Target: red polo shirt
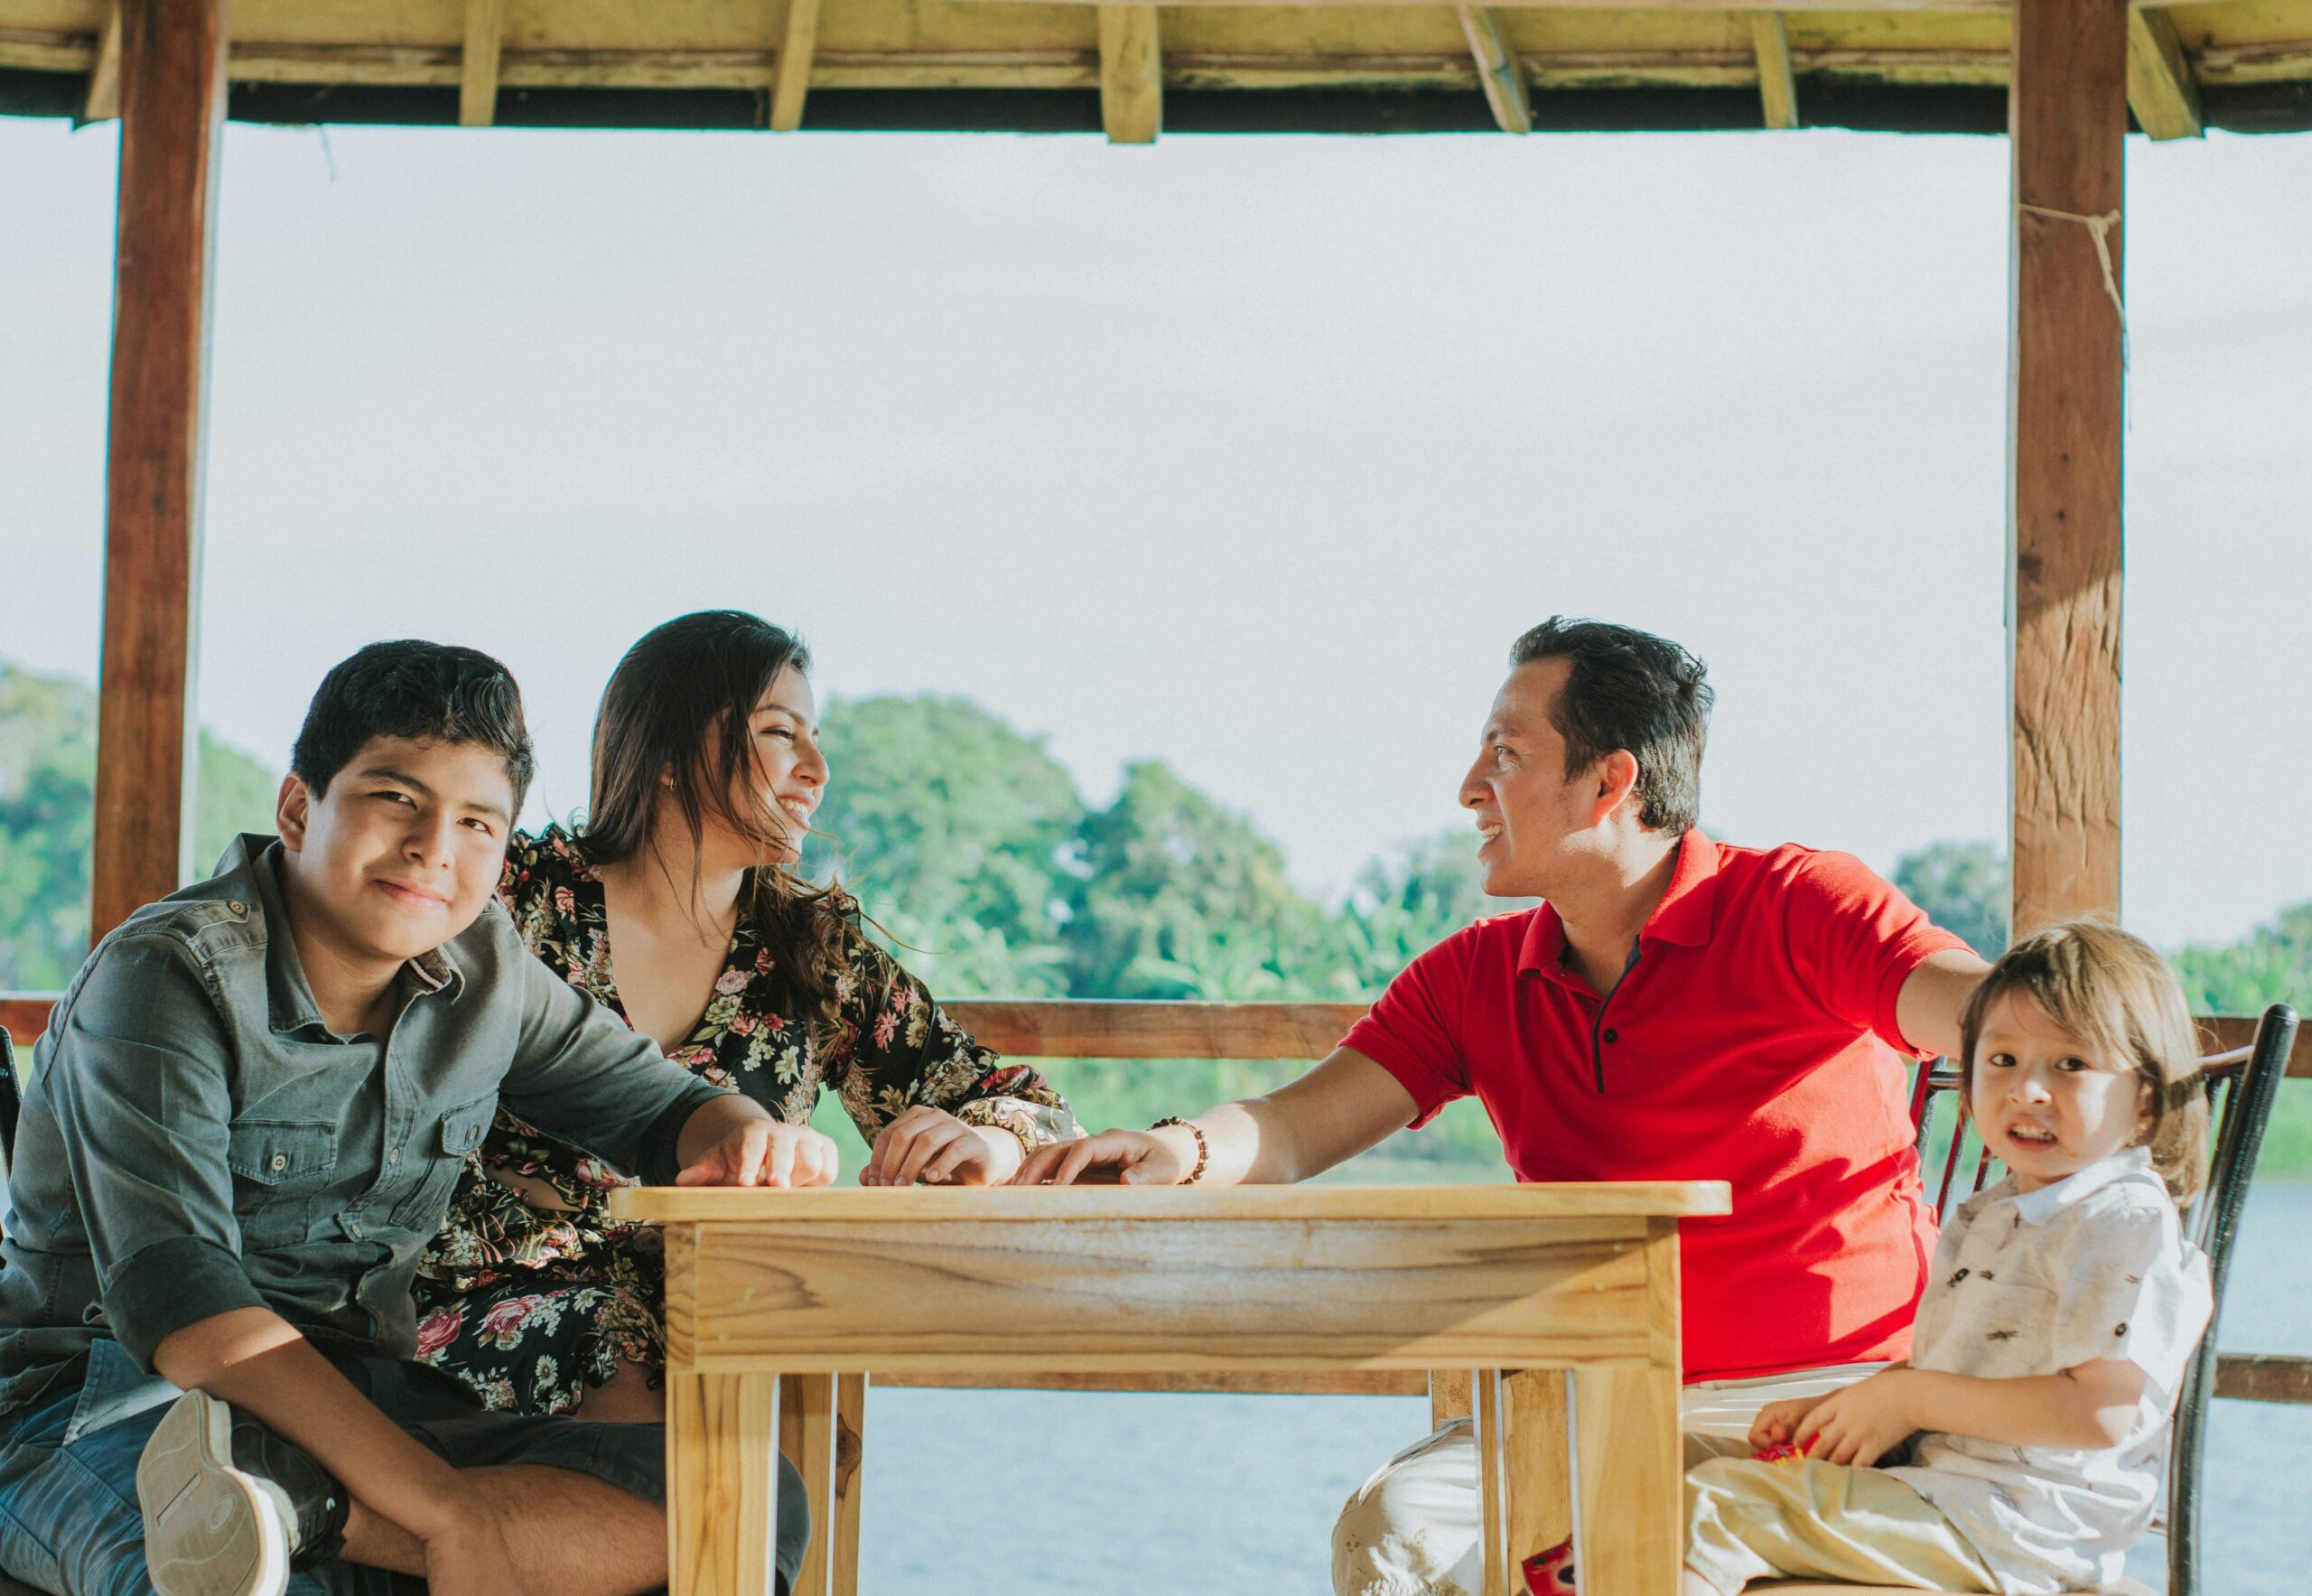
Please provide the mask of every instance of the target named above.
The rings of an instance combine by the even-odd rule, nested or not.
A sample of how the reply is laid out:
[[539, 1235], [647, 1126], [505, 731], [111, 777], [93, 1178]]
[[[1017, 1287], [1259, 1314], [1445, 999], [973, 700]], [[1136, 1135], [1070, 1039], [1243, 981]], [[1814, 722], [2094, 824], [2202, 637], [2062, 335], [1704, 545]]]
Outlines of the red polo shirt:
[[1520, 1181], [1721, 1179], [1732, 1186], [1731, 1216], [1681, 1223], [1684, 1367], [1688, 1380], [1739, 1378], [1824, 1364], [1904, 1358], [1936, 1233], [1920, 1190], [1896, 1007], [1901, 984], [1929, 956], [1964, 946], [1851, 856], [1788, 845], [1760, 851], [1715, 844], [1695, 829], [1683, 836], [1669, 889], [1645, 924], [1619, 985], [1604, 999], [1563, 962], [1563, 925], [1550, 906], [1478, 922], [1415, 959], [1344, 1041], [1404, 1084], [1424, 1125], [1449, 1099], [1474, 1093], [1486, 1106]]

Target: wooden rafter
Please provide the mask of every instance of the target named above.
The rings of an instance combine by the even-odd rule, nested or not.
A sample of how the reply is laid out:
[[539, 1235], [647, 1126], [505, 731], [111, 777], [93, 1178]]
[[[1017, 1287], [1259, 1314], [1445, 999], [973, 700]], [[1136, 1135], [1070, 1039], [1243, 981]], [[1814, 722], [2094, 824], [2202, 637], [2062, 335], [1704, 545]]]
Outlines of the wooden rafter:
[[1157, 10], [1152, 5], [1102, 5], [1097, 16], [1102, 117], [1108, 141], [1114, 144], [1151, 144], [1158, 138], [1162, 122], [1161, 48]]
[[1795, 79], [1785, 23], [1779, 12], [1752, 13], [1749, 21], [1765, 126], [1771, 130], [1799, 127]]
[[802, 125], [806, 100], [815, 62], [821, 0], [787, 0], [769, 101], [769, 126], [775, 131], [797, 131]]
[[122, 5], [117, 0], [108, 8], [98, 41], [95, 61], [91, 67], [80, 120], [85, 124], [114, 119], [120, 114], [120, 91]]
[[2174, 22], [2165, 8], [2131, 8], [2129, 14], [2128, 68], [2128, 101], [2146, 135], [2157, 140], [2199, 136], [2204, 133], [2197, 87]]
[[1504, 132], [1523, 135], [1532, 132], [1533, 122], [1529, 91], [1522, 65], [1496, 12], [1488, 7], [1463, 5], [1457, 7], [1457, 14], [1477, 65], [1480, 84], [1497, 125]]
[[468, 126], [486, 126], [493, 124], [499, 79], [505, 0], [467, 0], [463, 44], [460, 74], [460, 123]]

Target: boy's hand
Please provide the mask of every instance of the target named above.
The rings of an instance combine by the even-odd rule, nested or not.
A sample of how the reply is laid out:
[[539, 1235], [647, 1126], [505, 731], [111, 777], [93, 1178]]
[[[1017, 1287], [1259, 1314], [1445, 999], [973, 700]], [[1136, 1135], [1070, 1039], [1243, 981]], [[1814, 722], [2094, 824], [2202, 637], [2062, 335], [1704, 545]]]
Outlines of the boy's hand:
[[1807, 1433], [1802, 1442], [1809, 1459], [1868, 1467], [1902, 1443], [1919, 1428], [1910, 1404], [1916, 1377], [1909, 1369], [1889, 1368], [1819, 1399], [1801, 1418], [1800, 1425]]
[[1025, 1151], [1018, 1137], [1005, 1130], [966, 1125], [950, 1112], [918, 1105], [897, 1115], [876, 1137], [868, 1163], [858, 1179], [862, 1186], [907, 1186], [919, 1180], [931, 1184], [989, 1185], [1005, 1181], [1021, 1167]]
[[805, 1187], [829, 1184], [836, 1178], [840, 1154], [833, 1140], [814, 1129], [762, 1117], [745, 1118], [677, 1173], [677, 1186], [742, 1186]]
[[1797, 1444], [1804, 1419], [1824, 1398], [1811, 1396], [1782, 1400], [1767, 1404], [1758, 1412], [1748, 1436], [1754, 1451], [1766, 1451], [1776, 1447]]

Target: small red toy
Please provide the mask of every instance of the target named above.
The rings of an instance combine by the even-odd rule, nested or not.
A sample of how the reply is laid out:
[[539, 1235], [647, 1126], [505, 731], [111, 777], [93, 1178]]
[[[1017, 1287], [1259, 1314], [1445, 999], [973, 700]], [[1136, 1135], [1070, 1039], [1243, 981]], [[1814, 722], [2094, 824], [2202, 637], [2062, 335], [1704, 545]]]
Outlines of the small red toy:
[[1556, 1546], [1525, 1560], [1522, 1566], [1529, 1596], [1578, 1596], [1574, 1575], [1572, 1542], [1569, 1539]]
[[1754, 1460], [1777, 1465], [1795, 1466], [1804, 1461], [1806, 1454], [1802, 1447], [1792, 1443], [1784, 1443], [1754, 1451]]

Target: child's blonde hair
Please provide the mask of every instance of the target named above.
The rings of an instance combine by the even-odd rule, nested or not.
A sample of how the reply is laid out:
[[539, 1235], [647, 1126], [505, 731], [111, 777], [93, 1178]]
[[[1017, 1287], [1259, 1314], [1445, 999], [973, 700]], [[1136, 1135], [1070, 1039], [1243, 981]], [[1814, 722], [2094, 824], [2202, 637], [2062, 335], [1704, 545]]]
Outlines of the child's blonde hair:
[[2181, 987], [2163, 958], [2141, 939], [2109, 925], [2081, 921], [2058, 925], [2024, 938], [2001, 956], [1972, 995], [1962, 1020], [1962, 1080], [1971, 1097], [1976, 1050], [1988, 1011], [2000, 997], [2018, 994], [2037, 1005], [2053, 1022], [2098, 1050], [2132, 1061], [2152, 1117], [2142, 1141], [2178, 1206], [2189, 1206], [2205, 1184], [2209, 1137], [2208, 1107], [2198, 1073], [2198, 1041]]

